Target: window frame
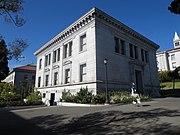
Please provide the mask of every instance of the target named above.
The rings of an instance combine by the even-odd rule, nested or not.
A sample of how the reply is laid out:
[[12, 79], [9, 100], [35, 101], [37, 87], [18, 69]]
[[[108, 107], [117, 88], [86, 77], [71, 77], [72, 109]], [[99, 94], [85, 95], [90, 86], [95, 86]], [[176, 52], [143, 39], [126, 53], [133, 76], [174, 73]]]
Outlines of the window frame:
[[[88, 49], [85, 47], [87, 44], [87, 34], [85, 33], [81, 35], [80, 38], [80, 52], [86, 51]], [[83, 43], [83, 42], [85, 38], [85, 43]]]
[[[86, 77], [87, 73], [87, 65], [88, 64], [84, 63], [80, 65], [80, 82], [81, 82], [85, 81], [84, 77]], [[85, 68], [86, 69], [84, 69], [84, 68]], [[85, 70], [85, 73], [84, 71]]]

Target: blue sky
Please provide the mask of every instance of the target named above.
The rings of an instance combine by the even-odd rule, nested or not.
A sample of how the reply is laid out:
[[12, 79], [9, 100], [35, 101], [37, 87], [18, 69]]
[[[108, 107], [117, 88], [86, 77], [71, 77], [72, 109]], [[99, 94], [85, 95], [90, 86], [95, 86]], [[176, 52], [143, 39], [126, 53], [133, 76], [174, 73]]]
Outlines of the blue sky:
[[24, 0], [24, 10], [21, 15], [26, 19], [27, 23], [22, 27], [17, 27], [12, 24], [6, 23], [4, 21], [1, 17], [0, 20], [0, 34], [4, 37], [7, 44], [11, 41], [17, 38], [21, 38], [25, 39], [29, 43], [29, 47], [23, 52], [25, 59], [20, 62], [13, 60], [9, 61], [9, 67], [12, 68], [30, 63], [36, 63], [36, 59], [33, 53], [52, 38], [67, 27], [92, 8], [96, 7], [105, 12], [126, 25], [148, 38], [159, 45], [160, 45], [160, 50], [164, 50], [173, 48], [173, 39], [175, 30], [180, 36], [180, 15], [173, 14], [169, 12], [167, 8], [170, 4], [172, 0]]

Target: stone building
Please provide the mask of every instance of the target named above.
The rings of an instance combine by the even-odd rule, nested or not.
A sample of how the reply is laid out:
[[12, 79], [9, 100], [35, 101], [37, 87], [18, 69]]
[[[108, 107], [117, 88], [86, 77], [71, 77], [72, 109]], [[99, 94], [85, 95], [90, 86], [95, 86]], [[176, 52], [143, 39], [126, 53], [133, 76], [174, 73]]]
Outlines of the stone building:
[[94, 94], [101, 92], [105, 92], [106, 85], [104, 60], [107, 59], [108, 90], [130, 90], [132, 82], [135, 82], [138, 92], [142, 94], [154, 96], [158, 96], [159, 88], [159, 84], [157, 72], [156, 51], [159, 47], [159, 46], [145, 37], [97, 8], [93, 8], [88, 12], [44, 45], [38, 50], [34, 54], [37, 58], [36, 88], [42, 93], [44, 102], [48, 100], [54, 100], [59, 101], [64, 90], [70, 90], [70, 92], [75, 94], [80, 88], [85, 87], [93, 91]]
[[171, 70], [172, 71], [176, 69], [176, 68], [180, 66], [180, 38], [177, 33], [176, 31], [174, 37], [173, 41], [174, 47], [175, 48], [167, 50], [158, 52], [156, 54], [157, 59], [158, 71], [167, 71]]
[[27, 65], [18, 67], [13, 69], [9, 74], [3, 81], [3, 82], [12, 83], [13, 83], [16, 89], [16, 92], [22, 94], [23, 92], [25, 97], [27, 95], [26, 92], [28, 92], [28, 88], [30, 90], [31, 88], [35, 86], [35, 82], [36, 70], [36, 65], [30, 64]]

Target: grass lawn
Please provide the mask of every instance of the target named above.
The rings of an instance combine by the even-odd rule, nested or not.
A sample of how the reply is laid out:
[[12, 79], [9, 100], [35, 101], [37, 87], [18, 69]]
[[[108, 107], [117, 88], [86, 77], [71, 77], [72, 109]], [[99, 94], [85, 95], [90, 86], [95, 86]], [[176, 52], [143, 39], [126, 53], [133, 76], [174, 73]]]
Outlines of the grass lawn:
[[[160, 83], [161, 89], [162, 90], [174, 89], [173, 88], [173, 82], [162, 82], [164, 83]], [[176, 82], [175, 83], [175, 89], [180, 89], [180, 81]]]

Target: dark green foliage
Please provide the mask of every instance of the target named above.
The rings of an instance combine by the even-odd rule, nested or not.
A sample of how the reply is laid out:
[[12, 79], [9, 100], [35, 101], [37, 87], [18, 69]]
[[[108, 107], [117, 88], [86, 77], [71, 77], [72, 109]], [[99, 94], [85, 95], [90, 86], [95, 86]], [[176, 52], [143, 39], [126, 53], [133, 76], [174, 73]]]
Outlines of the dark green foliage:
[[91, 103], [92, 97], [92, 92], [89, 92], [87, 87], [85, 88], [81, 88], [79, 92], [77, 92], [76, 99], [78, 103]]
[[150, 101], [151, 99], [151, 97], [147, 96], [140, 96], [141, 103], [142, 102]]
[[180, 14], [180, 0], [173, 0], [168, 8], [168, 11], [169, 9], [171, 13]]
[[70, 90], [66, 91], [65, 89], [62, 93], [62, 101], [69, 102], [75, 102], [75, 96], [70, 93]]
[[[118, 103], [122, 103], [123, 104], [128, 103], [132, 103], [135, 99], [136, 101], [136, 98], [131, 96], [129, 92], [128, 91], [120, 90], [121, 91], [116, 91], [112, 93], [110, 97], [111, 101], [111, 103], [116, 103], [114, 104]], [[148, 101], [151, 99], [149, 96], [140, 96], [140, 100], [141, 102]]]
[[35, 105], [42, 104], [42, 102], [41, 98], [42, 98], [39, 92], [38, 91], [34, 91], [30, 93], [30, 95], [26, 97], [27, 100], [27, 104], [30, 105]]
[[158, 75], [160, 82], [167, 82], [172, 81], [172, 71], [162, 71], [158, 73]]
[[20, 100], [20, 95], [19, 95], [14, 91], [15, 89], [14, 90], [14, 85], [10, 83], [0, 83], [0, 100], [7, 101], [16, 101]]
[[69, 90], [67, 92], [65, 89], [63, 93], [62, 91], [62, 100], [66, 102], [70, 102], [81, 103], [91, 103], [92, 97], [93, 97], [92, 92], [90, 92], [89, 93], [88, 88], [81, 88], [79, 92], [78, 91], [76, 95], [72, 95]]
[[105, 94], [96, 94], [98, 95], [93, 95], [92, 99], [92, 103], [95, 104], [104, 104], [106, 99], [106, 98]]
[[8, 50], [4, 40], [2, 39], [1, 38], [0, 45], [0, 82], [4, 79], [5, 79], [9, 72], [8, 63]]

